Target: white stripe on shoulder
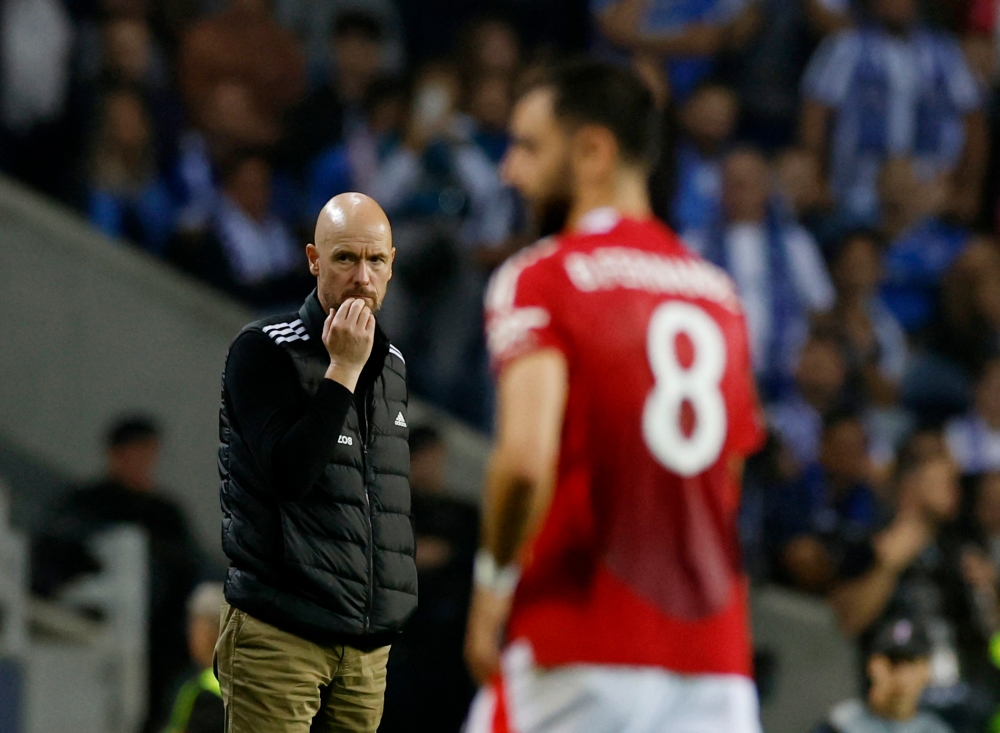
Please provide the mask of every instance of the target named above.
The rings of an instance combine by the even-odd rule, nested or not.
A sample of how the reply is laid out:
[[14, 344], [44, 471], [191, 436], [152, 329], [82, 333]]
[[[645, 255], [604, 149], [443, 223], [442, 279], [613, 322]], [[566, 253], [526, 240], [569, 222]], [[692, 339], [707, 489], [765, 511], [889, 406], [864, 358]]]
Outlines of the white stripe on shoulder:
[[309, 341], [310, 337], [300, 319], [296, 319], [295, 321], [283, 323], [279, 323], [264, 327], [262, 330], [278, 344], [299, 340], [305, 341]]
[[400, 359], [405, 365], [405, 359], [402, 354], [400, 350], [396, 347], [390, 343], [389, 347], [389, 351]]

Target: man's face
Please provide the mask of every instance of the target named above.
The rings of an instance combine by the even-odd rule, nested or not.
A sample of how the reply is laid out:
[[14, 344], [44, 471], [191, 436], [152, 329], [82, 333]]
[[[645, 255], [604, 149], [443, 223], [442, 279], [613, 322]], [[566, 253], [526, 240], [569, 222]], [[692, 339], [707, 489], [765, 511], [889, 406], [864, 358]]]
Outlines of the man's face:
[[346, 76], [350, 78], [351, 83], [358, 85], [360, 92], [373, 79], [378, 72], [381, 64], [382, 48], [380, 41], [370, 38], [361, 32], [349, 32], [333, 39], [332, 45], [337, 72], [342, 76]]
[[929, 461], [921, 467], [915, 477], [916, 489], [925, 514], [929, 518], [939, 523], [953, 520], [959, 511], [960, 491], [958, 470], [952, 460], [946, 455]]
[[738, 152], [729, 156], [723, 166], [722, 197], [722, 206], [730, 221], [736, 223], [757, 223], [763, 221], [766, 215], [768, 201], [770, 194], [770, 178], [768, 165], [765, 159], [758, 154], [750, 152]]
[[867, 450], [867, 440], [863, 425], [859, 420], [845, 419], [827, 428], [824, 432], [821, 443], [820, 460], [823, 467], [831, 478], [844, 482], [857, 483], [866, 481], [871, 473]]
[[515, 188], [533, 205], [540, 220], [545, 220], [552, 210], [568, 209], [573, 183], [569, 136], [554, 114], [551, 89], [539, 88], [522, 97], [514, 107], [510, 123], [511, 142], [502, 164], [501, 173], [505, 182]]
[[918, 704], [922, 694], [930, 680], [931, 668], [929, 659], [923, 658], [908, 660], [892, 661], [884, 655], [876, 654], [871, 657], [868, 664], [868, 671], [871, 687], [869, 694], [869, 704], [873, 711], [881, 717], [899, 721], [910, 720], [916, 713]]
[[109, 475], [131, 490], [143, 492], [153, 490], [155, 486], [156, 471], [160, 454], [160, 441], [153, 436], [110, 448], [107, 454]]
[[395, 254], [389, 231], [387, 227], [370, 227], [343, 233], [315, 245], [309, 256], [317, 277], [317, 289], [320, 301], [326, 310], [332, 309], [337, 310], [346, 299], [356, 297], [363, 298], [373, 313], [377, 312], [381, 307], [392, 272], [392, 264]]

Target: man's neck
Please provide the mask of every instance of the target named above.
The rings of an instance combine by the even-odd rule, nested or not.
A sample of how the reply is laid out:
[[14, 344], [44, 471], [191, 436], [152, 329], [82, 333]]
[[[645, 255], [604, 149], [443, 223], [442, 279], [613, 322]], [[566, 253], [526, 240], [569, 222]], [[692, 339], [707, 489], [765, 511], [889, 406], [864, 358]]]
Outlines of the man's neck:
[[636, 219], [647, 219], [652, 213], [645, 176], [634, 172], [623, 172], [613, 181], [606, 185], [582, 188], [577, 193], [566, 220], [566, 230], [575, 231], [580, 227], [581, 221], [588, 213], [597, 209], [608, 208], [616, 210], [621, 216]]

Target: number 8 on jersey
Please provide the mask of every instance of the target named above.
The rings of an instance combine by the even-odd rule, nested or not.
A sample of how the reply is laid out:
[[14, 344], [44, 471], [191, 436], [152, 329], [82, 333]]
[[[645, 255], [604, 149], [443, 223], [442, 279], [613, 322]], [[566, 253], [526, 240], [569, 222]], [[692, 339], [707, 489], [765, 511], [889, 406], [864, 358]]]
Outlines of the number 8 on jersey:
[[[650, 319], [647, 340], [648, 359], [656, 383], [646, 401], [643, 416], [643, 436], [647, 446], [655, 458], [668, 469], [684, 477], [692, 477], [712, 466], [719, 458], [725, 441], [727, 426], [726, 407], [720, 384], [725, 371], [726, 359], [725, 339], [718, 325], [702, 308], [686, 302], [672, 301], [657, 307]], [[690, 340], [693, 352], [692, 362], [686, 368], [682, 365], [677, 346], [678, 338], [682, 333]], [[685, 434], [682, 423], [682, 406], [686, 400], [694, 412], [694, 424], [690, 434]]]

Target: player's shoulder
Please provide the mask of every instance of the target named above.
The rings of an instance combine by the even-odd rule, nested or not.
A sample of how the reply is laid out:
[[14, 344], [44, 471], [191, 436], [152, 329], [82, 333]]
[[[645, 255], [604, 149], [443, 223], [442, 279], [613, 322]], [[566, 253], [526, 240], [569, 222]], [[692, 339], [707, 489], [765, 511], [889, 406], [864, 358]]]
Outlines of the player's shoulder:
[[486, 305], [488, 309], [495, 311], [508, 309], [514, 306], [520, 285], [526, 281], [538, 279], [554, 267], [558, 267], [557, 257], [563, 250], [561, 238], [553, 236], [541, 239], [508, 258], [492, 275], [486, 293]]
[[277, 345], [298, 341], [306, 342], [312, 340], [298, 313], [285, 313], [266, 317], [247, 324], [241, 331], [238, 338], [247, 334], [262, 334], [268, 338]]

